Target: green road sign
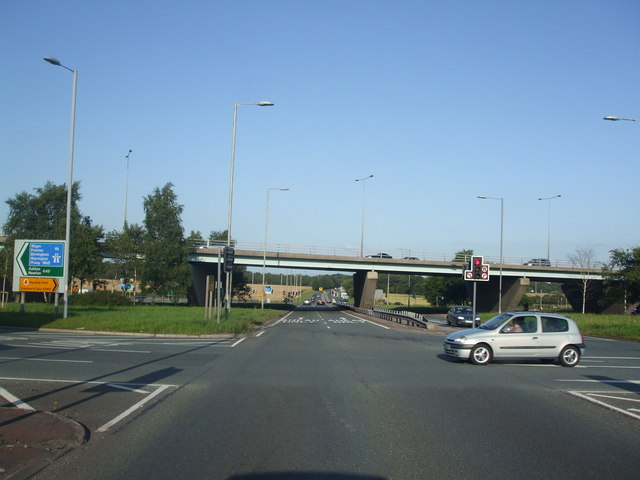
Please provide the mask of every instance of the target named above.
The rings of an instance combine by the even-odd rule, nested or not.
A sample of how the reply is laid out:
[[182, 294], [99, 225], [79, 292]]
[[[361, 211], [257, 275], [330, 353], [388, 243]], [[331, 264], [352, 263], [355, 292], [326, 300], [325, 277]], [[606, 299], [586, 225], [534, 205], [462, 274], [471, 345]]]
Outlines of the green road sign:
[[[14, 265], [14, 277], [17, 273], [19, 277], [39, 277], [60, 278], [64, 278], [64, 254], [65, 242], [61, 241], [46, 241], [16, 240], [15, 245], [15, 249], [16, 255]], [[16, 266], [20, 272], [16, 272]]]

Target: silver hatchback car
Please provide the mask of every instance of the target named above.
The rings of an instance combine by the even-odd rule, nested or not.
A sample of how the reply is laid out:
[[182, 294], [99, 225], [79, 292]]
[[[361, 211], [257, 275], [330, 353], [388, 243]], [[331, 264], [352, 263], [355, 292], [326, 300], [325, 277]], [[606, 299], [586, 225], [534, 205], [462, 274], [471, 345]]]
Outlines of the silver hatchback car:
[[560, 315], [540, 312], [508, 312], [496, 316], [476, 328], [459, 331], [449, 334], [444, 341], [444, 351], [447, 356], [468, 360], [477, 365], [487, 365], [492, 359], [529, 358], [537, 358], [545, 360], [558, 360], [562, 366], [571, 367], [577, 365], [585, 349], [584, 338], [574, 321], [568, 317]]

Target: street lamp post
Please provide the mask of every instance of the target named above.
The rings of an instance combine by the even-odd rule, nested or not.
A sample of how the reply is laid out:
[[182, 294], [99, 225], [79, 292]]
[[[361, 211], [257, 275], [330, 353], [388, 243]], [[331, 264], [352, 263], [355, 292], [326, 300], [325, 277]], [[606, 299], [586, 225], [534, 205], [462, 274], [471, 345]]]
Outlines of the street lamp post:
[[548, 197], [538, 198], [539, 201], [544, 200], [548, 201], [548, 232], [547, 253], [547, 259], [549, 260], [551, 259], [550, 252], [550, 229], [551, 207], [551, 200], [556, 199], [554, 198], [559, 198], [562, 196], [559, 194], [554, 196]]
[[365, 185], [367, 180], [373, 177], [373, 174], [363, 178], [355, 179], [356, 182], [362, 182], [363, 189], [362, 192], [362, 202], [361, 225], [361, 229], [360, 250], [360, 257], [363, 257], [364, 237], [364, 228], [365, 206]]
[[[230, 169], [229, 202], [228, 200], [228, 217], [227, 240], [227, 247], [231, 247], [232, 223], [233, 184], [234, 178], [235, 152], [236, 138], [237, 114], [238, 106], [244, 105], [265, 106], [273, 106], [274, 104], [269, 101], [260, 101], [255, 103], [234, 103], [233, 119], [232, 142]], [[231, 308], [231, 300], [232, 288], [231, 286], [232, 276], [231, 272], [226, 272], [225, 304], [226, 312], [230, 312]]]
[[68, 173], [67, 187], [66, 210], [65, 241], [65, 245], [63, 257], [64, 271], [63, 270], [64, 294], [63, 318], [67, 318], [68, 314], [69, 275], [69, 256], [71, 236], [71, 216], [73, 180], [74, 133], [75, 129], [76, 93], [77, 81], [77, 70], [72, 69], [62, 64], [58, 59], [51, 57], [43, 57], [45, 61], [53, 65], [62, 67], [73, 73], [72, 90], [71, 119], [70, 126], [70, 145], [69, 150]]
[[617, 116], [611, 115], [610, 115], [603, 117], [604, 120], [617, 121], [625, 121], [640, 122], [640, 120], [637, 119], [623, 118]]
[[503, 236], [504, 214], [504, 197], [489, 197], [484, 195], [480, 195], [476, 198], [483, 199], [500, 200], [500, 236], [499, 259], [500, 263], [499, 274], [499, 298], [498, 304], [499, 312], [497, 313], [502, 313], [502, 287], [503, 265]]
[[128, 195], [128, 190], [129, 168], [129, 158], [132, 151], [130, 148], [125, 158], [127, 159], [126, 171], [125, 194], [124, 218], [124, 229], [126, 229], [127, 225], [127, 217]]
[[269, 201], [270, 191], [275, 190], [283, 191], [287, 191], [290, 189], [287, 187], [282, 187], [278, 188], [268, 188], [266, 194], [265, 226], [264, 235], [263, 255], [262, 276], [262, 288], [261, 305], [261, 309], [264, 309], [265, 288], [266, 262], [266, 253], [268, 233], [268, 225], [269, 205]]

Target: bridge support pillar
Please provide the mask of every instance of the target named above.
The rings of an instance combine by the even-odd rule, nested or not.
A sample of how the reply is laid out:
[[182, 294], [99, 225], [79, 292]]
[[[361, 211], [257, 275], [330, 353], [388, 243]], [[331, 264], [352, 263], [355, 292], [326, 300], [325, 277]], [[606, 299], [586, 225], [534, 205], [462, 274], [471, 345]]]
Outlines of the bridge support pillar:
[[[205, 306], [205, 288], [207, 275], [213, 274], [214, 272], [212, 268], [207, 264], [197, 264], [193, 263], [191, 266], [191, 277], [197, 306]], [[214, 264], [217, 268], [217, 264]]]
[[[518, 305], [530, 282], [529, 278], [510, 277], [502, 276], [502, 312], [506, 312], [516, 310]], [[499, 308], [499, 286], [500, 280], [498, 275], [492, 275], [488, 282], [478, 282], [477, 288], [476, 309], [480, 312], [498, 312]]]
[[372, 271], [358, 271], [353, 276], [354, 294], [355, 300], [354, 304], [356, 307], [369, 309], [373, 307], [375, 302], [375, 291], [377, 286], [378, 272]]

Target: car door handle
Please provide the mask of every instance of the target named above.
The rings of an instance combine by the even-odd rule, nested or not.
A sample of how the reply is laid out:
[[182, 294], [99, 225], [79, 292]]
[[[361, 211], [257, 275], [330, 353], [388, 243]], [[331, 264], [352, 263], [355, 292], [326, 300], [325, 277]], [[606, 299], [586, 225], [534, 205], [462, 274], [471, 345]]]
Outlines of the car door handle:
[[537, 340], [539, 338], [536, 336], [531, 338], [534, 340]]

